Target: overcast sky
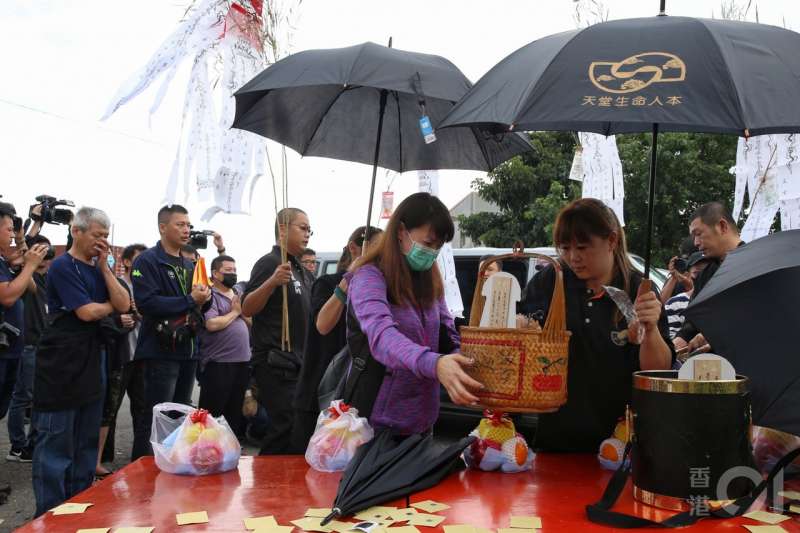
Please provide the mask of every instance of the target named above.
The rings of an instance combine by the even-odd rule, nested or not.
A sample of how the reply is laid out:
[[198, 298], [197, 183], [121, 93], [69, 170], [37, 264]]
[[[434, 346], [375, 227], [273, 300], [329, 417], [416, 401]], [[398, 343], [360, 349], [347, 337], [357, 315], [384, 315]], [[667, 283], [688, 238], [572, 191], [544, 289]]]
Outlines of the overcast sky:
[[[107, 210], [115, 224], [115, 245], [143, 242], [151, 246], [158, 238], [155, 213], [161, 205], [178, 139], [188, 62], [173, 82], [162, 107], [149, 124], [147, 112], [156, 92], [153, 86], [102, 124], [98, 119], [123, 81], [144, 64], [179, 21], [190, 2], [174, 0], [104, 0], [58, 1], [2, 0], [0, 7], [3, 82], [0, 86], [0, 194], [24, 211], [36, 195], [45, 193]], [[512, 51], [544, 35], [575, 28], [573, 0], [498, 0], [481, 2], [469, 0], [303, 0], [292, 44], [293, 51], [346, 46], [366, 41], [385, 44], [391, 35], [396, 48], [441, 55], [453, 61], [473, 82]], [[290, 203], [308, 211], [315, 233], [310, 245], [319, 251], [338, 251], [353, 228], [364, 223], [371, 171], [368, 166], [315, 158], [302, 159], [292, 152], [289, 163]], [[274, 216], [270, 179], [262, 179], [256, 190], [252, 216], [220, 214], [206, 227], [198, 221], [204, 208], [189, 203], [195, 225], [219, 231], [225, 235], [228, 251], [238, 259], [243, 273], [271, 246]], [[800, 27], [800, 2], [793, 0], [762, 0], [757, 3], [761, 23]], [[479, 173], [442, 171], [439, 195], [449, 207], [469, 193], [470, 183]], [[611, 19], [656, 15], [659, 0], [605, 0]], [[667, 0], [668, 14], [707, 17], [719, 12], [719, 0]], [[417, 189], [416, 172], [397, 176], [392, 186], [398, 201]], [[48, 226], [44, 232], [58, 244], [66, 241], [63, 227]], [[389, 183], [379, 172], [376, 203]]]

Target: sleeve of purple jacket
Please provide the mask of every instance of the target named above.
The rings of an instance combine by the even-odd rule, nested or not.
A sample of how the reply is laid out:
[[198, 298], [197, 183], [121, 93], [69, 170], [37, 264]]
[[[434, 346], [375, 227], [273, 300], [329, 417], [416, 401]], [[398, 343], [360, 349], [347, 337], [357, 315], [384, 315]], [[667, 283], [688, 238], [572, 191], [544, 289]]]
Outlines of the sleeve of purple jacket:
[[416, 343], [400, 332], [397, 322], [393, 316], [387, 298], [387, 287], [382, 274], [375, 266], [363, 266], [353, 275], [348, 288], [349, 304], [353, 306], [353, 310], [369, 343], [370, 350], [374, 358], [390, 369], [408, 369], [420, 378], [437, 379], [436, 366], [439, 355], [428, 347]]

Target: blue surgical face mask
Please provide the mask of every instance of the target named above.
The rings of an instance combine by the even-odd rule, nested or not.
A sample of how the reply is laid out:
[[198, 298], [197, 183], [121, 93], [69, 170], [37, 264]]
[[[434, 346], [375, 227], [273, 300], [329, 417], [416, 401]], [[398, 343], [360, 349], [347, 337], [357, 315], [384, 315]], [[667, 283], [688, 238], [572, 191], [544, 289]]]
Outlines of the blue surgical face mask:
[[427, 247], [418, 243], [411, 238], [410, 233], [407, 233], [412, 243], [412, 247], [405, 256], [407, 262], [410, 269], [417, 272], [424, 272], [430, 270], [438, 257], [439, 250]]

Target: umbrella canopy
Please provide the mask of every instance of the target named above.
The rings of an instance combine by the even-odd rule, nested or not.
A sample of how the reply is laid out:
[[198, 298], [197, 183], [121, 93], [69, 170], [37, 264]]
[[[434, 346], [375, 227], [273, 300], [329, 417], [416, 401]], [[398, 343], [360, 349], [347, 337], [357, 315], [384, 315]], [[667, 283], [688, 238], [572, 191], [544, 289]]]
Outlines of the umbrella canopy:
[[743, 22], [664, 16], [611, 21], [539, 39], [512, 53], [487, 73], [453, 109], [438, 127], [479, 125], [499, 131], [520, 130], [554, 130], [587, 131], [607, 134], [652, 131], [649, 204], [644, 271], [649, 272], [656, 170], [657, 140], [658, 131], [683, 131], [752, 135], [800, 132], [800, 53], [800, 34], [779, 27]]
[[653, 123], [662, 131], [723, 133], [756, 135], [800, 131], [800, 53], [800, 34], [783, 28], [755, 23], [669, 16], [610, 21], [542, 38], [519, 49], [492, 68], [453, 109], [440, 127], [471, 124], [483, 124], [506, 130], [572, 130], [611, 134], [651, 131]]
[[451, 445], [435, 443], [432, 435], [422, 436], [417, 434], [405, 437], [396, 436], [390, 431], [382, 431], [370, 442], [361, 446], [343, 474], [333, 507], [333, 513], [323, 521], [323, 525], [338, 516], [348, 516], [373, 506], [432, 487], [457, 468], [464, 465], [460, 458], [462, 452], [475, 441], [475, 437], [467, 437]]
[[[425, 113], [435, 126], [473, 85], [454, 64], [439, 56], [403, 51], [368, 42], [360, 45], [336, 49], [302, 51], [287, 57], [269, 67], [236, 92], [236, 116], [232, 127], [248, 130], [288, 146], [303, 156], [319, 156], [370, 164], [400, 172], [412, 170], [455, 169], [489, 171], [504, 161], [531, 148], [526, 139], [517, 135], [495, 135], [477, 127], [436, 132], [437, 141], [427, 144], [420, 130], [419, 120]], [[375, 144], [380, 128], [382, 133], [377, 161]], [[383, 116], [382, 129], [379, 124], [379, 116]]]
[[800, 298], [800, 229], [775, 233], [751, 242], [729, 253], [719, 269], [687, 309], [685, 316], [697, 326], [717, 353], [729, 359], [739, 373], [750, 379], [754, 423], [800, 436], [800, 417], [797, 412], [800, 401], [800, 358], [797, 347], [800, 343], [800, 315], [795, 309]]

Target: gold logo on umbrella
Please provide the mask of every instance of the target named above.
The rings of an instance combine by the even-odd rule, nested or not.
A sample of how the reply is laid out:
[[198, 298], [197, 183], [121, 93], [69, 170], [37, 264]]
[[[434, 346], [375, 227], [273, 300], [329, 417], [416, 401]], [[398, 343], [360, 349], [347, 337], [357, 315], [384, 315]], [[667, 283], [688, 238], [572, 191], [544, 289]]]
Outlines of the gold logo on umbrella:
[[686, 67], [682, 59], [673, 54], [662, 52], [647, 52], [634, 55], [618, 62], [596, 61], [591, 63], [589, 67], [589, 78], [596, 87], [606, 92], [620, 94], [635, 92], [645, 88], [655, 83], [684, 81], [686, 72]]

